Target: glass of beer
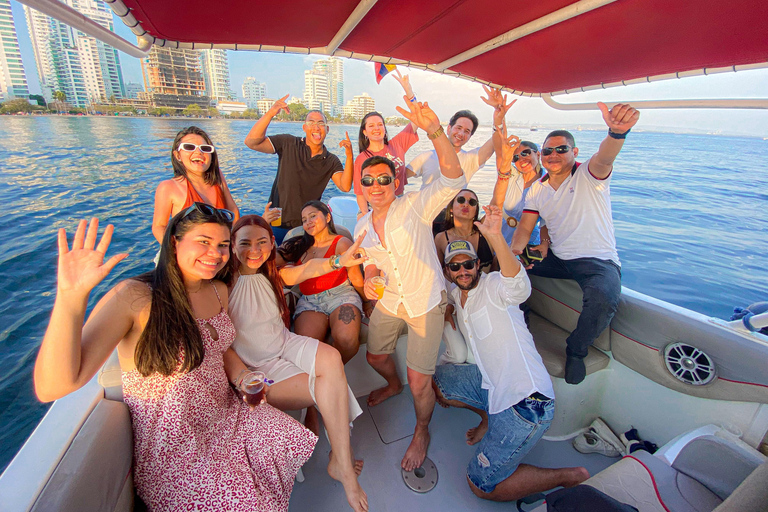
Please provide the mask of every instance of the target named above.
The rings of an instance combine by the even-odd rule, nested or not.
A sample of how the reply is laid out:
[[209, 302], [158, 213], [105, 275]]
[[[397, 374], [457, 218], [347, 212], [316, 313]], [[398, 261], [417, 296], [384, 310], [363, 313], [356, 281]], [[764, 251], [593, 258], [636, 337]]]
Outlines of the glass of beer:
[[279, 227], [281, 226], [282, 216], [282, 208], [278, 207], [269, 209], [273, 212], [277, 212], [278, 216], [276, 219], [271, 222], [271, 226], [275, 227]]
[[379, 275], [372, 278], [371, 279], [372, 282], [379, 300], [383, 298], [385, 287], [386, 289], [386, 280], [383, 275]]
[[257, 371], [249, 371], [243, 378], [240, 388], [244, 395], [244, 400], [251, 406], [258, 406], [262, 401], [265, 394], [265, 385], [266, 376], [263, 372]]

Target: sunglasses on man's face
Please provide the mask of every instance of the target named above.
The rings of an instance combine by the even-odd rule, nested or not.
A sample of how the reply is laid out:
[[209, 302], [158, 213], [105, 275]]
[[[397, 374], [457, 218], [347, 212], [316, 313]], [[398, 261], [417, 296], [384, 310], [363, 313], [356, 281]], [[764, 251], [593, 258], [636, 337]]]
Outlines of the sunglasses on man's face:
[[227, 220], [229, 223], [233, 223], [235, 215], [232, 211], [225, 209], [218, 209], [206, 203], [199, 202], [195, 202], [185, 210], [182, 218], [186, 218], [192, 211], [197, 211], [205, 215], [216, 217], [216, 216], [220, 216]]
[[512, 160], [514, 164], [515, 163], [522, 157], [529, 157], [532, 153], [532, 149], [526, 149], [515, 155], [514, 156]]
[[451, 262], [446, 265], [450, 271], [454, 272], [458, 272], [462, 267], [467, 270], [471, 270], [474, 268], [477, 261], [476, 259], [467, 260], [462, 262]]
[[192, 152], [198, 149], [203, 153], [212, 154], [215, 150], [213, 145], [206, 144], [198, 145], [191, 143], [180, 143], [177, 150], [181, 151]]
[[478, 201], [474, 198], [470, 198], [468, 199], [462, 196], [460, 196], [456, 198], [456, 202], [461, 205], [465, 204], [467, 202], [471, 207], [475, 207], [478, 205]]
[[557, 152], [558, 154], [562, 154], [566, 153], [572, 149], [572, 147], [568, 145], [561, 145], [556, 147], [546, 147], [542, 148], [541, 152], [543, 156], [547, 156], [553, 153], [553, 152]]
[[367, 175], [362, 177], [360, 181], [361, 185], [365, 187], [369, 187], [373, 186], [374, 182], [378, 182], [380, 186], [388, 186], [393, 182], [395, 178], [390, 175], [382, 175], [375, 177]]

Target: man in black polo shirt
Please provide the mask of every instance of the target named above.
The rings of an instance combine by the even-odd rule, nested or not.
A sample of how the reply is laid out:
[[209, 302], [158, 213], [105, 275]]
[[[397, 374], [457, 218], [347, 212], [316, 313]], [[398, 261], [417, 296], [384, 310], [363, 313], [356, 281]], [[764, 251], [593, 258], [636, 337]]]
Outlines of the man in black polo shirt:
[[278, 168], [269, 199], [274, 207], [282, 207], [282, 225], [278, 228], [272, 228], [279, 244], [289, 229], [301, 225], [301, 208], [308, 200], [320, 200], [329, 180], [333, 179], [334, 184], [342, 191], [348, 192], [352, 185], [354, 162], [351, 143], [348, 137], [339, 144], [346, 150], [346, 166], [342, 166], [338, 157], [328, 151], [324, 144], [328, 129], [327, 120], [321, 111], [309, 111], [302, 129], [307, 135], [303, 138], [285, 134], [266, 136], [266, 131], [272, 119], [282, 110], [289, 111], [288, 106], [285, 102], [287, 95], [275, 102], [268, 112], [258, 120], [246, 137], [245, 143], [249, 148], [264, 153], [278, 153]]

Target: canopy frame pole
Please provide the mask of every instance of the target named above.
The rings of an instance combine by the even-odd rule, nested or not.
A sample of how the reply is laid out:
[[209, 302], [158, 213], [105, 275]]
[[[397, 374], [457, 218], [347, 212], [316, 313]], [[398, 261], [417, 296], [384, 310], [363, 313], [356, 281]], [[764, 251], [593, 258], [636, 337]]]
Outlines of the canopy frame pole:
[[442, 72], [449, 68], [522, 38], [606, 5], [613, 3], [618, 0], [580, 0], [575, 3], [529, 22], [481, 44], [430, 67], [434, 71]]
[[377, 2], [379, 0], [362, 0], [353, 11], [348, 18], [325, 48], [325, 53], [331, 55], [337, 50], [342, 43], [357, 26]]
[[[641, 109], [685, 109], [698, 108], [711, 109], [768, 109], [768, 99], [701, 99], [697, 100], [649, 100], [618, 102], [604, 102], [611, 108], [618, 103], [630, 103], [631, 105]], [[550, 94], [542, 94], [541, 97], [547, 105], [558, 110], [567, 111], [592, 110], [599, 110], [596, 103], [578, 103], [566, 104], [555, 101]]]
[[141, 59], [147, 57], [153, 42], [143, 37], [138, 37], [138, 46], [130, 42], [87, 17], [65, 4], [57, 1], [35, 0], [19, 0], [20, 3], [49, 16], [71, 27], [97, 39], [131, 56]]

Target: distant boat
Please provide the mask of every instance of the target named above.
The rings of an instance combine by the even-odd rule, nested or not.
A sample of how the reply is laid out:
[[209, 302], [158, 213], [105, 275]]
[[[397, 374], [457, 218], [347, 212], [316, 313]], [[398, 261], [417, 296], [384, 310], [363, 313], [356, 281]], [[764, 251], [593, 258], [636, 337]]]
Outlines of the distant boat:
[[531, 128], [530, 126], [530, 131], [538, 131], [538, 127], [534, 126], [532, 126]]

